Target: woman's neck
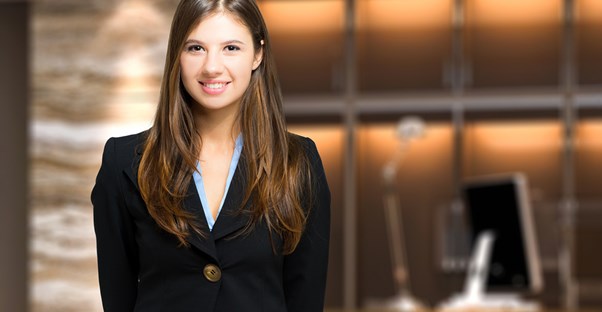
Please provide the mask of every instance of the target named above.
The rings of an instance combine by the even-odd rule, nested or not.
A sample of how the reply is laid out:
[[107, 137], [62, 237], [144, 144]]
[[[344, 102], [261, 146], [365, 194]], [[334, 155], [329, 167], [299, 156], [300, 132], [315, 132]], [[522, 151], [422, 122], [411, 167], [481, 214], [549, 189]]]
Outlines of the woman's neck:
[[204, 145], [208, 144], [213, 146], [227, 144], [225, 145], [230, 145], [234, 143], [240, 131], [240, 127], [237, 121], [236, 115], [231, 113], [227, 114], [223, 114], [224, 112], [215, 111], [210, 113], [197, 112], [195, 117], [196, 121], [197, 132], [198, 132]]

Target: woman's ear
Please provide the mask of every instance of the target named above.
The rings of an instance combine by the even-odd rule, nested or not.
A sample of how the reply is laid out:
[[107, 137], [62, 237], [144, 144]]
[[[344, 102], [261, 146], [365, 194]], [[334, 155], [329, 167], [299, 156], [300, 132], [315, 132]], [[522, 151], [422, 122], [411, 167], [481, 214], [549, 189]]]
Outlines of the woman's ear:
[[255, 55], [253, 63], [253, 70], [255, 70], [258, 68], [262, 61], [263, 57], [263, 52], [264, 40], [261, 40], [260, 42], [261, 46], [259, 50], [255, 53]]

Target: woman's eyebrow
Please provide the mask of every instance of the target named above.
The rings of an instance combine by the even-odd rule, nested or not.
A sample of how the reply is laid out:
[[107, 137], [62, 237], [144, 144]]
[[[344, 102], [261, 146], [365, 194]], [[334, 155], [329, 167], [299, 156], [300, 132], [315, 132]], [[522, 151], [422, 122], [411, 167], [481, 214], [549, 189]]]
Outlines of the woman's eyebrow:
[[233, 40], [229, 40], [222, 43], [222, 44], [226, 45], [231, 44], [237, 44], [246, 45], [246, 43], [242, 41], [234, 39]]
[[[235, 39], [231, 39], [233, 40], [228, 40], [221, 43], [223, 45], [235, 44], [246, 45], [246, 43], [242, 41]], [[205, 44], [205, 43], [199, 40], [195, 39], [189, 39], [184, 43], [188, 44], [192, 43], [199, 44]]]

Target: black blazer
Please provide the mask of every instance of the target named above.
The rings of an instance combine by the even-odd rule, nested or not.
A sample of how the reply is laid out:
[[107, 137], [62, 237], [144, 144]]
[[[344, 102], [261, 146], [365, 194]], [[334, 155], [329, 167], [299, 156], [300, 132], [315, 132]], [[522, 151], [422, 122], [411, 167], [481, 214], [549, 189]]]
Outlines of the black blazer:
[[180, 246], [176, 238], [159, 228], [148, 212], [137, 185], [137, 169], [140, 159], [140, 148], [144, 138], [144, 132], [136, 135], [109, 139], [105, 146], [102, 162], [91, 197], [94, 213], [100, 287], [104, 311], [154, 311], [279, 312], [292, 311], [313, 312], [323, 311], [323, 305], [327, 270], [330, 218], [330, 194], [321, 161], [314, 142], [307, 138], [302, 138], [311, 162], [316, 185], [306, 229], [298, 246], [292, 254], [284, 256], [278, 252], [274, 253], [272, 242], [277, 248], [282, 242], [276, 234], [271, 238], [265, 224], [258, 224], [249, 235], [233, 237], [247, 222], [245, 214], [237, 214], [244, 194], [244, 178], [241, 170], [237, 168], [221, 211], [211, 232], [209, 232], [200, 200], [193, 180], [183, 206], [199, 217], [203, 231], [209, 234], [207, 240], [195, 234], [188, 237], [189, 247]]

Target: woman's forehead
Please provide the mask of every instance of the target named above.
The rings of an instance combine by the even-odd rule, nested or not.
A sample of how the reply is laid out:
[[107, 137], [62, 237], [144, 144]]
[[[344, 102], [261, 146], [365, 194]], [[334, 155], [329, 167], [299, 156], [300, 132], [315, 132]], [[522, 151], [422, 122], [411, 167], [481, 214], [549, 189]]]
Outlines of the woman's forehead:
[[234, 12], [229, 11], [222, 9], [220, 9], [213, 12], [210, 12], [200, 17], [196, 23], [191, 27], [192, 30], [196, 29], [200, 24], [212, 19], [220, 18], [228, 21], [234, 24], [237, 24], [251, 32], [248, 23], [240, 16]]

